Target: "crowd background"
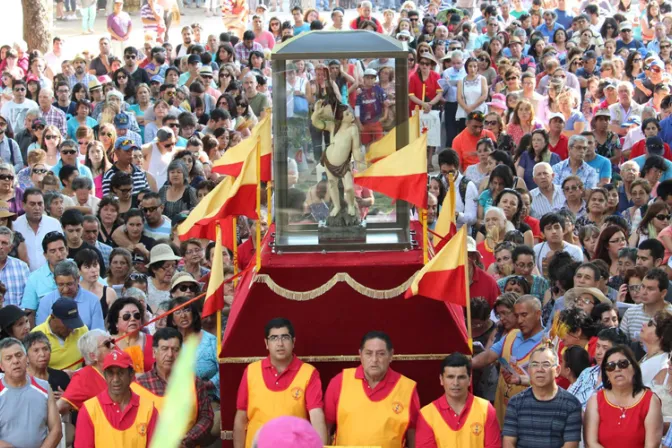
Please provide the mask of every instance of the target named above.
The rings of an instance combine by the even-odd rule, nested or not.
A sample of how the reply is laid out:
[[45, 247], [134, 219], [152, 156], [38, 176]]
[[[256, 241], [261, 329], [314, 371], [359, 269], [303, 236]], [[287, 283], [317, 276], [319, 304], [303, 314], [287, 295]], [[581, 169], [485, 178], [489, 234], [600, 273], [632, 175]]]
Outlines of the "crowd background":
[[[0, 275], [2, 337], [25, 340], [29, 375], [49, 381], [59, 413], [67, 419], [90, 395], [89, 385], [104, 388], [79, 361], [100, 372], [112, 338], [131, 334], [118, 343], [145, 386], [162, 396], [166, 377], [158, 359], [156, 333], [165, 327], [200, 336], [197, 370], [199, 410], [184, 446], [195, 446], [219, 437], [216, 325], [212, 317], [201, 319], [198, 302], [145, 328], [149, 319], [206, 291], [215, 242], [178, 239], [176, 228], [222, 177], [212, 171], [213, 162], [249, 136], [260, 119], [272, 112], [273, 81], [269, 60], [273, 46], [312, 30], [369, 30], [407, 43], [408, 80], [394, 79], [395, 59], [296, 60], [288, 64], [285, 77], [291, 211], [295, 223], [323, 221], [331, 205], [322, 158], [332, 136], [313, 125], [311, 115], [317, 101], [334, 102], [353, 112], [364, 152], [406, 118], [394, 116], [398, 86], [408, 84], [410, 114], [417, 114], [428, 137], [429, 227], [434, 227], [454, 177], [457, 227], [468, 226], [471, 311], [475, 342], [474, 393], [494, 403], [503, 440], [492, 440], [485, 446], [575, 446], [671, 446], [672, 384], [668, 380], [672, 347], [672, 151], [672, 77], [672, 4], [664, 2], [534, 0], [397, 2], [291, 1], [289, 5], [251, 1], [145, 1], [138, 21], [125, 12], [123, 1], [56, 1], [57, 20], [81, 19], [83, 34], [101, 33], [97, 51], [74, 51], [58, 36], [47, 55], [26, 47], [25, 41], [0, 42]], [[361, 217], [374, 220], [394, 213], [386, 197], [358, 187], [355, 192]], [[254, 257], [254, 221], [239, 219], [240, 270]], [[176, 23], [203, 16], [222, 18], [214, 28]], [[225, 248], [225, 279], [233, 275], [232, 256]], [[266, 207], [261, 219], [264, 233], [273, 218]], [[105, 15], [106, 30], [96, 30], [95, 14]], [[234, 295], [232, 285], [226, 290], [225, 318]], [[433, 446], [421, 439], [422, 418], [418, 421], [418, 446]], [[30, 357], [35, 344], [47, 358]], [[537, 349], [551, 341], [550, 353]]]

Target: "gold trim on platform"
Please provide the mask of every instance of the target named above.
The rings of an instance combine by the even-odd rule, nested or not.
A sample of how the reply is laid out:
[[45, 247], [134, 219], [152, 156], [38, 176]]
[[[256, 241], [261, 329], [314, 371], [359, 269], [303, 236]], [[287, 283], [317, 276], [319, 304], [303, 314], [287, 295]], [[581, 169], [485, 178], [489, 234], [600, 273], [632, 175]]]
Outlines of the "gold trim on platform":
[[[320, 362], [360, 362], [360, 357], [356, 355], [339, 355], [337, 356], [298, 356], [299, 359], [305, 362], [311, 363]], [[449, 354], [410, 354], [406, 355], [401, 354], [392, 356], [394, 361], [417, 361], [442, 360]], [[264, 359], [266, 357], [228, 357], [226, 358], [219, 358], [219, 364], [247, 364]]]
[[311, 290], [303, 292], [289, 290], [280, 286], [267, 274], [258, 274], [254, 276], [253, 282], [262, 283], [266, 284], [274, 293], [286, 299], [298, 301], [307, 301], [318, 297], [324, 294], [335, 286], [338, 282], [345, 282], [354, 290], [362, 295], [375, 299], [389, 299], [398, 297], [406, 291], [410, 286], [417, 273], [412, 276], [402, 284], [396, 287], [385, 290], [380, 290], [369, 288], [356, 281], [347, 273], [337, 273], [323, 285]]

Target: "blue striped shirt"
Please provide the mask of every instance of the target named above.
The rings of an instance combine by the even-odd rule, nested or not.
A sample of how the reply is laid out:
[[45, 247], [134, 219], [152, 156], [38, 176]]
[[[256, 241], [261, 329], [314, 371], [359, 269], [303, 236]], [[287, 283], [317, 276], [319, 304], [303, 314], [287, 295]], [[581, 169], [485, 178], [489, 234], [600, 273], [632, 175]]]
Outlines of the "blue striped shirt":
[[16, 258], [11, 257], [7, 257], [6, 263], [0, 271], [0, 281], [6, 286], [7, 290], [5, 294], [4, 305], [13, 305], [20, 306], [29, 274], [30, 276], [30, 271], [26, 263]]

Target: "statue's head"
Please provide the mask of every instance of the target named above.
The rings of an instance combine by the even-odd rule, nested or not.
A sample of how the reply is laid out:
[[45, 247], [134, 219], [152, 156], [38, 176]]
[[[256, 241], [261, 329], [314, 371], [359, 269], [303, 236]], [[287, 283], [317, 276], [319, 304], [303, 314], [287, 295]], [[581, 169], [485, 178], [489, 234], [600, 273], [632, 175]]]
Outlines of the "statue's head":
[[340, 122], [347, 123], [353, 123], [355, 120], [355, 115], [353, 109], [348, 105], [339, 104], [336, 114], [335, 119]]

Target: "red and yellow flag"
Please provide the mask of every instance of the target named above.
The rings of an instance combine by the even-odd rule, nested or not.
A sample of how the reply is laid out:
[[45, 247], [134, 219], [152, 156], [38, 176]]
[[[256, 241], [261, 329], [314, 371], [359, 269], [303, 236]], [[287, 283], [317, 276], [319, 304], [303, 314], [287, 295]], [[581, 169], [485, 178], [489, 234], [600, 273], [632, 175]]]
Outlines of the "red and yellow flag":
[[212, 171], [221, 174], [233, 176], [238, 176], [242, 169], [243, 163], [247, 155], [255, 150], [257, 143], [261, 145], [261, 181], [266, 182], [271, 180], [271, 163], [272, 149], [270, 113], [267, 113], [265, 117], [252, 129], [252, 135], [224, 153], [224, 155], [213, 164]]
[[456, 194], [454, 182], [452, 176], [449, 176], [449, 192], [445, 197], [438, 216], [435, 227], [434, 232], [442, 237], [435, 235], [433, 235], [433, 244], [436, 252], [439, 252], [443, 247], [453, 236], [457, 232], [456, 215], [456, 208], [455, 204], [456, 200]]
[[224, 271], [222, 239], [222, 231], [225, 230], [218, 227], [216, 228], [217, 237], [212, 260], [211, 274], [206, 295], [203, 304], [202, 317], [206, 317], [214, 314], [224, 308]]
[[257, 172], [257, 155], [255, 150], [246, 155], [239, 177], [228, 176], [195, 207], [184, 222], [178, 228], [179, 238], [184, 241], [190, 238], [204, 238], [215, 240], [216, 236], [216, 226], [219, 221], [231, 216], [245, 216], [256, 219], [257, 215], [256, 209], [258, 181]]
[[355, 183], [398, 200], [404, 200], [423, 209], [427, 209], [427, 134], [424, 134], [408, 145], [372, 165], [364, 171], [355, 175], [354, 179]]
[[[391, 130], [381, 139], [371, 144], [365, 156], [366, 162], [373, 163], [392, 154], [396, 151], [396, 127]], [[408, 121], [409, 131], [409, 143], [414, 141], [420, 136], [420, 127], [419, 114], [413, 114]]]
[[421, 296], [462, 306], [466, 306], [469, 292], [467, 251], [467, 226], [463, 226], [457, 233], [418, 273], [406, 293], [404, 298], [409, 298], [420, 295]]

